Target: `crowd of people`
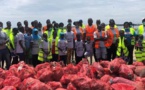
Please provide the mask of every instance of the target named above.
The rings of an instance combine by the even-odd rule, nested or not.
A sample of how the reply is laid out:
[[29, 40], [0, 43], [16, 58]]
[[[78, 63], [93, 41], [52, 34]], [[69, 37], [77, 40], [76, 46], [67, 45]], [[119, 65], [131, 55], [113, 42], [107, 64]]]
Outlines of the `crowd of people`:
[[36, 20], [31, 22], [31, 26], [30, 27], [27, 20], [24, 21], [24, 27], [21, 22], [17, 22], [17, 27], [13, 28], [10, 26], [12, 26], [10, 21], [6, 21], [6, 26], [7, 27], [3, 28], [3, 24], [4, 23], [0, 22], [0, 59], [1, 63], [0, 65], [3, 69], [4, 67], [4, 63], [6, 60], [6, 69], [8, 69], [9, 68], [11, 64], [16, 64], [20, 61], [24, 61], [29, 64], [35, 66], [39, 64], [44, 62], [59, 61], [63, 61], [65, 65], [67, 64], [76, 62], [76, 64], [80, 62], [83, 58], [90, 58], [90, 62], [91, 64], [94, 56], [95, 61], [98, 62], [101, 60], [107, 60], [111, 61], [113, 59], [117, 57], [123, 58], [128, 64], [132, 64], [133, 62], [133, 52], [135, 47], [136, 51], [135, 53], [138, 61], [144, 61], [145, 53], [145, 48], [144, 50], [145, 42], [144, 40], [145, 36], [145, 19], [142, 20], [142, 25], [140, 25], [138, 29], [134, 29], [131, 22], [124, 22], [123, 27], [124, 25], [123, 29], [119, 30], [113, 19], [110, 19], [108, 25], [106, 25], [99, 20], [96, 20], [96, 24], [93, 24], [93, 21], [90, 17], [88, 20], [88, 24], [84, 25], [82, 20], [74, 21], [73, 23], [71, 19], [68, 19], [68, 23], [66, 27], [65, 27], [63, 23], [58, 23], [54, 21], [51, 23], [50, 19], [46, 20], [46, 26], [42, 26], [42, 24]]

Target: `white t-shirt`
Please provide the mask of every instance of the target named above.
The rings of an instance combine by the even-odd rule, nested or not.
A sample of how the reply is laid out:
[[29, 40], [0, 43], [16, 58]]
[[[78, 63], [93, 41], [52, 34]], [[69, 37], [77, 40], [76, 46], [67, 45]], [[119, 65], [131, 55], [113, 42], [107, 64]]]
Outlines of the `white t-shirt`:
[[37, 39], [39, 40], [32, 40], [33, 43], [32, 48], [32, 54], [34, 55], [38, 54], [39, 50], [39, 46], [40, 42], [41, 39]]
[[65, 37], [65, 38], [67, 41], [67, 48], [73, 48], [74, 46], [73, 42], [74, 44], [74, 37], [75, 37], [73, 32], [72, 31], [70, 32], [66, 32]]
[[67, 54], [67, 50], [66, 47], [67, 49], [67, 44], [66, 40], [59, 40], [58, 43], [58, 48], [63, 49], [61, 50], [63, 51], [59, 50], [59, 55], [66, 55]]
[[78, 57], [82, 57], [84, 53], [84, 45], [82, 40], [80, 41], [75, 41], [75, 45], [76, 53]]
[[24, 34], [20, 32], [16, 35], [15, 41], [16, 39], [16, 53], [23, 53], [24, 52], [19, 43], [20, 40], [22, 40], [22, 44], [24, 48], [25, 47], [25, 43]]

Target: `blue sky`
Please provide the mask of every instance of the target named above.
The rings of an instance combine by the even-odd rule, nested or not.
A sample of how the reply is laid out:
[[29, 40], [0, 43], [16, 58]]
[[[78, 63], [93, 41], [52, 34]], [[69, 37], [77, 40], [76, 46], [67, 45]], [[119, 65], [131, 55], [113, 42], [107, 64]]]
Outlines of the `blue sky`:
[[46, 21], [46, 19], [51, 19], [51, 21], [56, 20], [54, 21], [61, 22], [61, 21], [64, 22], [66, 24], [68, 18], [70, 18], [74, 21], [81, 19], [84, 20], [84, 23], [87, 23], [87, 19], [91, 17], [92, 18], [93, 18], [95, 24], [96, 19], [101, 19], [102, 22], [108, 23], [109, 19], [113, 18], [116, 22], [117, 23], [122, 23], [125, 21], [131, 21], [135, 23], [141, 23], [142, 18], [144, 18], [145, 16], [145, 0], [0, 0], [1, 5], [0, 8], [0, 21], [1, 21], [5, 24], [8, 20], [12, 22], [12, 26], [16, 26], [16, 23], [19, 21], [23, 22], [24, 20], [28, 20], [29, 22], [36, 19], [40, 21], [44, 25]]

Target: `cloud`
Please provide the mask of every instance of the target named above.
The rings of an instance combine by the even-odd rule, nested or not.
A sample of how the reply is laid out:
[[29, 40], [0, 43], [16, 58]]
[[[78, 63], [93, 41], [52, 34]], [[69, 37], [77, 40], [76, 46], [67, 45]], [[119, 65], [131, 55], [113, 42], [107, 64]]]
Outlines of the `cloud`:
[[0, 12], [1, 12], [0, 17], [0, 21], [3, 21], [4, 23], [9, 20], [12, 21], [16, 26], [16, 22], [25, 20], [26, 19], [30, 21], [37, 19], [43, 23], [44, 25], [47, 18], [48, 19], [55, 20], [58, 22], [62, 22], [66, 23], [67, 19], [70, 18], [73, 20], [76, 20], [83, 19], [86, 24], [88, 18], [91, 17], [95, 20], [97, 19], [101, 19], [103, 22], [108, 23], [109, 19], [111, 18], [115, 19], [116, 23], [122, 23], [125, 21], [131, 21], [136, 23], [140, 23], [142, 18], [145, 17], [145, 9], [144, 5], [145, 1], [143, 0], [2, 0], [0, 1], [1, 5]]

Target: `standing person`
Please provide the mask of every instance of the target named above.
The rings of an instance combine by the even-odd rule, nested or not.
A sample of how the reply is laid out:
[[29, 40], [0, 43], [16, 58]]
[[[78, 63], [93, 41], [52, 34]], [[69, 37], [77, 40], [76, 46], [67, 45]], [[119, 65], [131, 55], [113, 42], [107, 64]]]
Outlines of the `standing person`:
[[2, 60], [2, 56], [5, 61], [6, 59], [6, 67], [8, 70], [11, 64], [10, 59], [10, 54], [8, 49], [6, 45], [7, 42], [8, 44], [9, 40], [6, 34], [7, 33], [2, 32], [2, 27], [0, 27], [0, 60]]
[[49, 39], [51, 43], [52, 47], [52, 61], [58, 61], [58, 41], [59, 39], [57, 31], [58, 31], [58, 23], [55, 23], [52, 33], [50, 36], [50, 39]]
[[60, 33], [60, 38], [58, 42], [58, 46], [59, 52], [60, 61], [63, 61], [66, 66], [67, 62], [66, 64], [67, 54], [67, 43], [65, 39], [65, 34], [64, 33]]
[[145, 17], [142, 21], [142, 24], [138, 27], [138, 31], [137, 34], [139, 35], [143, 35], [145, 39]]
[[101, 20], [99, 19], [97, 20], [96, 21], [96, 26], [99, 26], [101, 24]]
[[59, 23], [58, 35], [60, 39], [60, 33], [66, 33], [66, 29], [64, 28], [64, 24], [62, 23], [63, 22]]
[[[1, 63], [0, 62], [2, 69], [4, 66], [4, 58], [2, 57], [1, 56], [2, 60], [0, 61]], [[2, 29], [3, 32], [3, 24], [4, 23], [0, 22], [0, 26]]]
[[32, 47], [31, 45], [32, 49], [32, 62], [34, 67], [38, 64], [39, 64], [38, 58], [39, 46], [41, 39], [41, 38], [38, 34], [38, 29], [34, 28], [32, 31], [32, 42], [31, 43]]
[[69, 23], [72, 27], [72, 20], [70, 19], [68, 19], [68, 25]]
[[[28, 23], [28, 22], [26, 19], [24, 22], [24, 31], [26, 34], [29, 28]], [[31, 30], [32, 30], [32, 29], [31, 28]]]
[[[117, 29], [118, 28], [116, 24], [115, 23], [114, 19], [110, 19], [109, 22], [110, 24], [110, 20], [113, 24], [114, 22], [114, 28]], [[105, 28], [105, 30], [109, 30], [111, 28], [110, 25], [107, 25]]]
[[19, 30], [17, 29], [19, 28], [13, 28], [12, 33], [10, 35], [10, 41], [11, 51], [10, 49], [11, 53], [12, 56], [11, 59], [12, 61], [13, 59], [12, 64], [17, 64], [18, 62], [18, 56], [16, 54], [16, 49], [17, 39], [16, 35], [17, 36]]
[[21, 26], [22, 28], [22, 23], [21, 22], [17, 22], [17, 27], [19, 30]]
[[34, 21], [31, 22], [31, 27], [29, 28], [33, 29], [34, 27]]
[[94, 61], [99, 62], [101, 60], [105, 60], [107, 56], [107, 52], [106, 47], [108, 46], [107, 37], [108, 37], [106, 32], [104, 31], [103, 30], [102, 26], [100, 25], [96, 28], [99, 30], [94, 32], [95, 45], [96, 53], [95, 53], [97, 58], [98, 59]]
[[115, 24], [113, 20], [110, 20], [109, 23], [109, 27], [110, 27], [107, 31], [108, 37], [107, 42], [108, 40], [107, 54], [107, 60], [111, 61], [112, 59], [116, 58], [116, 49], [117, 51], [116, 40], [117, 40], [119, 36], [119, 32], [118, 28], [115, 28]]
[[48, 24], [47, 26], [47, 30], [43, 33], [47, 34], [47, 38], [49, 39], [51, 37], [53, 29], [52, 28], [52, 24]]
[[27, 33], [24, 34], [25, 43], [26, 49], [26, 56], [25, 57], [27, 65], [28, 64], [32, 64], [32, 60], [31, 62], [32, 57], [31, 52], [32, 48], [30, 44], [31, 44], [32, 38], [32, 30], [33, 29], [29, 28], [27, 29]]
[[85, 24], [83, 24], [83, 20], [79, 20], [79, 25], [84, 31], [85, 27]]
[[3, 27], [3, 24], [0, 20], [0, 27], [4, 28]]
[[128, 62], [128, 58], [127, 58], [129, 53], [127, 48], [128, 44], [127, 46], [128, 42], [125, 37], [124, 35], [124, 31], [122, 30], [119, 31], [120, 36], [117, 40], [116, 42], [117, 46], [117, 52], [116, 50], [117, 57], [119, 57], [123, 59], [127, 62]]
[[135, 42], [135, 33], [134, 29], [133, 29], [129, 27], [129, 23], [127, 22], [124, 23], [124, 28], [121, 30], [124, 30], [125, 34], [125, 38], [126, 38], [128, 42], [128, 47], [127, 45], [129, 53], [128, 57], [129, 61], [129, 64], [132, 64], [133, 62], [133, 53]]
[[[94, 23], [93, 22], [92, 18], [89, 18], [88, 21], [88, 25], [86, 25], [86, 27], [84, 31], [84, 39], [82, 40], [86, 40], [86, 37], [90, 37], [91, 43], [92, 41], [94, 46], [94, 35], [93, 35], [96, 30], [96, 26], [92, 24]], [[95, 60], [96, 60], [95, 49], [95, 47], [93, 47], [93, 51]]]
[[87, 40], [85, 44], [85, 53], [84, 54], [85, 58], [91, 57], [90, 58], [90, 64], [92, 64], [92, 60], [93, 52], [93, 47], [92, 49], [93, 45], [93, 42], [90, 42], [90, 37], [87, 37]]
[[48, 30], [49, 26], [48, 28], [49, 24], [51, 24], [51, 23], [50, 19], [47, 19], [46, 22], [46, 26], [43, 26], [43, 30], [42, 31], [43, 33]]
[[46, 62], [50, 62], [52, 59], [51, 46], [50, 41], [49, 41], [46, 33], [45, 32], [42, 36], [42, 39], [39, 46], [38, 60], [39, 61], [41, 61], [38, 63]]
[[7, 25], [6, 28], [3, 29], [3, 31], [7, 34], [5, 35], [10, 36], [11, 32], [12, 34], [11, 22], [9, 21], [7, 21], [6, 24]]
[[25, 53], [25, 44], [24, 33], [24, 29], [25, 28], [21, 27], [19, 28], [19, 32], [16, 36], [16, 41], [17, 39], [16, 44], [16, 53], [18, 56], [20, 61], [24, 61], [25, 59], [25, 55], [24, 57]]
[[72, 56], [73, 56], [72, 52], [73, 54], [74, 42], [74, 38], [75, 38], [74, 34], [71, 30], [71, 25], [69, 23], [67, 26], [67, 31], [65, 35], [65, 39], [67, 40], [67, 64], [70, 64], [71, 60], [71, 56], [73, 60], [73, 58]]
[[75, 23], [75, 27], [71, 30], [73, 31], [75, 36], [75, 40], [77, 40], [76, 36], [77, 34], [81, 34], [82, 37], [80, 38], [83, 39], [83, 35], [84, 33], [82, 28], [80, 27], [79, 26], [79, 22], [77, 20]]
[[77, 39], [75, 42], [75, 52], [76, 56], [75, 54], [76, 58], [76, 64], [78, 64], [82, 59], [84, 55], [84, 47], [85, 49], [84, 43], [81, 38], [81, 34], [78, 34], [76, 35]]

